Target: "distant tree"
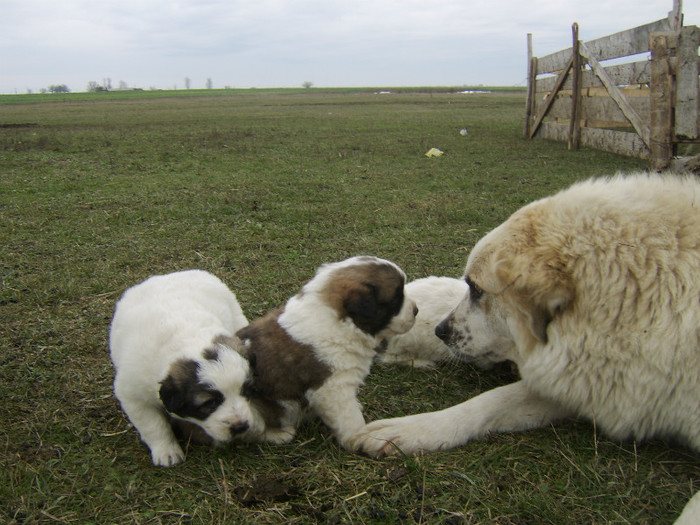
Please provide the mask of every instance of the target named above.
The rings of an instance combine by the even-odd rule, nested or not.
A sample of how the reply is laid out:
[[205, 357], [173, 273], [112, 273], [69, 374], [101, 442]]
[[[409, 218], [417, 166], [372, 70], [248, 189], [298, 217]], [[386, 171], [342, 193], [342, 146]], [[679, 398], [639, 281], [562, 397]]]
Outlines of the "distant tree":
[[302, 87], [307, 88], [307, 89], [312, 87], [313, 86], [313, 82], [307, 81], [305, 81], [302, 83]]
[[111, 90], [112, 88], [111, 78], [106, 78], [104, 79], [103, 80], [103, 88], [106, 90]]
[[190, 89], [191, 82], [189, 77], [185, 77], [184, 80], [185, 89]]
[[97, 92], [99, 87], [96, 81], [89, 81], [87, 87], [87, 91], [90, 92]]
[[49, 86], [48, 91], [52, 93], [66, 93], [70, 92], [70, 89], [64, 84], [60, 84], [62, 85], [53, 85]]
[[119, 89], [128, 89], [128, 85], [125, 81], [121, 80], [119, 82]]
[[212, 78], [207, 78], [206, 83], [206, 88], [208, 89], [212, 89], [213, 87], [213, 83], [211, 79]]

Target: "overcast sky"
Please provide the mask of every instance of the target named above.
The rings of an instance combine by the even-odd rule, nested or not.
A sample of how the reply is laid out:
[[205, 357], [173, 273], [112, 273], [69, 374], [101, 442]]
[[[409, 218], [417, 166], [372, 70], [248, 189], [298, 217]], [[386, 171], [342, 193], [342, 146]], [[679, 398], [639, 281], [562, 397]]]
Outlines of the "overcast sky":
[[[130, 87], [172, 89], [185, 87], [185, 76], [191, 80], [191, 88], [204, 88], [209, 77], [214, 87], [299, 87], [306, 80], [319, 87], [360, 86], [407, 86], [526, 85], [526, 34], [533, 33], [534, 54], [538, 57], [571, 45], [571, 25], [575, 20], [580, 26], [580, 38], [585, 41], [666, 17], [673, 0], [210, 0], [0, 0], [0, 93], [36, 92], [53, 84], [65, 84], [73, 91], [85, 91], [89, 82], [110, 79], [114, 88], [123, 83]], [[700, 25], [700, 0], [684, 0], [685, 25]]]

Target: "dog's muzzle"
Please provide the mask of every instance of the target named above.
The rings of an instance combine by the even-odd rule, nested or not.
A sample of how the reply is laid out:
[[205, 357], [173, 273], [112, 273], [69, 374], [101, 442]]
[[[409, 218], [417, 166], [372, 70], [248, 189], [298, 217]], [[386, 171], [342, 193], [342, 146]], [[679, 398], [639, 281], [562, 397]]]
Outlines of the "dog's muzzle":
[[250, 426], [248, 422], [241, 422], [243, 423], [239, 423], [232, 425], [231, 424], [230, 431], [233, 436], [234, 435], [240, 434], [248, 430]]
[[440, 323], [436, 326], [435, 331], [435, 335], [444, 342], [446, 343], [450, 340], [451, 330], [447, 318]]

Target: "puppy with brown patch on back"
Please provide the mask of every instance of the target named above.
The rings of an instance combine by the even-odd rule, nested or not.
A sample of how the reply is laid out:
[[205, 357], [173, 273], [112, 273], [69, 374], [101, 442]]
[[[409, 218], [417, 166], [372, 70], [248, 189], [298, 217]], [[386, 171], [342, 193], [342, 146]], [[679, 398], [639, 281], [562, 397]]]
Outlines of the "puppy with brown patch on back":
[[341, 445], [347, 447], [351, 438], [366, 425], [356, 393], [368, 373], [376, 355], [391, 337], [408, 331], [414, 324], [417, 310], [414, 302], [405, 295], [405, 273], [391, 261], [369, 256], [358, 256], [339, 262], [322, 265], [311, 280], [280, 309], [270, 312], [235, 334], [242, 340], [252, 367], [255, 396], [278, 403], [283, 403], [289, 413], [289, 424], [283, 427], [291, 440], [296, 430], [297, 414], [306, 406], [331, 429]]
[[[454, 352], [472, 359], [494, 361], [511, 360], [518, 365], [521, 381], [491, 390], [446, 410], [372, 422], [357, 439], [359, 448], [370, 455], [425, 452], [455, 447], [494, 432], [520, 431], [545, 425], [567, 416], [585, 417], [614, 439], [670, 438], [700, 453], [700, 182], [693, 176], [636, 174], [587, 181], [523, 207], [480, 240], [470, 253], [464, 274], [470, 293], [436, 328], [436, 333]], [[691, 499], [677, 523], [700, 523], [700, 492]]]

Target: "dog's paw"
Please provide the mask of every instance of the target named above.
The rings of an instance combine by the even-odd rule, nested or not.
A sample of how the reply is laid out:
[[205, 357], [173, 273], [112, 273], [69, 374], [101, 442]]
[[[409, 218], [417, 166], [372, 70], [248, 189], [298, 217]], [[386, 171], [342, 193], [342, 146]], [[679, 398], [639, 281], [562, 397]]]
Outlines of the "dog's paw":
[[347, 448], [369, 456], [381, 458], [396, 454], [400, 452], [411, 454], [410, 450], [404, 450], [405, 445], [401, 435], [400, 423], [398, 426], [393, 420], [380, 420], [367, 425], [350, 439], [347, 444]]
[[374, 457], [381, 458], [397, 454], [413, 455], [423, 452], [430, 452], [438, 450], [444, 447], [445, 443], [431, 431], [430, 425], [421, 424], [430, 422], [426, 419], [420, 419], [420, 416], [406, 416], [408, 417], [379, 420], [368, 424], [353, 437], [350, 449]]
[[294, 438], [296, 429], [292, 426], [288, 426], [277, 429], [267, 429], [263, 435], [262, 438], [264, 441], [276, 444], [285, 444], [291, 442]]
[[184, 454], [180, 446], [176, 444], [173, 445], [165, 445], [152, 448], [151, 452], [153, 464], [156, 466], [161, 466], [168, 467], [176, 465], [184, 461]]

